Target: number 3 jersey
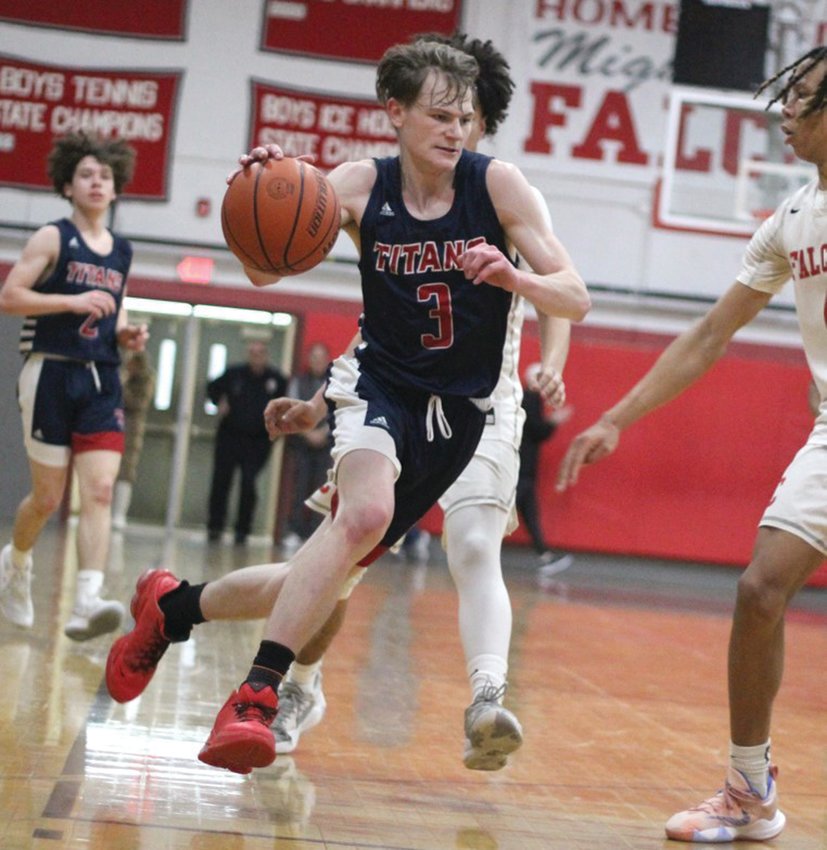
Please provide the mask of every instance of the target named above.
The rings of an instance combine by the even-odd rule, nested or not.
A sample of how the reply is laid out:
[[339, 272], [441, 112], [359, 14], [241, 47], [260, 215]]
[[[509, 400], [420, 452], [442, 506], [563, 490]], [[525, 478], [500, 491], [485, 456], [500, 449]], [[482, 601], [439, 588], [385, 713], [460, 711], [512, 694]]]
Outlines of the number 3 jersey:
[[49, 277], [34, 286], [35, 291], [47, 294], [77, 295], [90, 290], [99, 289], [107, 291], [115, 299], [116, 308], [113, 313], [95, 321], [88, 315], [65, 312], [25, 317], [20, 336], [20, 352], [26, 355], [35, 351], [88, 362], [119, 363], [119, 358], [116, 335], [116, 325], [132, 257], [132, 247], [126, 239], [113, 234], [112, 252], [105, 256], [96, 253], [87, 245], [73, 222], [65, 218], [51, 223], [60, 231], [60, 250], [56, 264]]
[[487, 398], [492, 393], [500, 375], [511, 293], [489, 284], [476, 285], [464, 277], [458, 259], [468, 247], [484, 242], [497, 246], [507, 257], [507, 241], [486, 187], [486, 171], [492, 158], [464, 150], [456, 167], [453, 204], [446, 214], [434, 220], [418, 220], [408, 213], [403, 201], [399, 157], [376, 159], [377, 177], [360, 224], [360, 263], [364, 308], [361, 326], [363, 344], [355, 351], [364, 369], [380, 381], [442, 395]]

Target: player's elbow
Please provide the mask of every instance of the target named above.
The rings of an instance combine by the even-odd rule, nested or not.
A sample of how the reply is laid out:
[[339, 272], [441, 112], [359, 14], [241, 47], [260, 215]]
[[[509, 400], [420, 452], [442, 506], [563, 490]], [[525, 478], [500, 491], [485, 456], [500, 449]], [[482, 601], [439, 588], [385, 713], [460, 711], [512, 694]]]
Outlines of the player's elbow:
[[583, 320], [590, 310], [592, 305], [590, 296], [584, 285], [582, 289], [575, 292], [570, 300], [569, 310], [565, 318], [575, 322], [579, 322]]
[[0, 288], [0, 313], [14, 315], [20, 314], [21, 310], [16, 302], [14, 296], [12, 287], [4, 285]]

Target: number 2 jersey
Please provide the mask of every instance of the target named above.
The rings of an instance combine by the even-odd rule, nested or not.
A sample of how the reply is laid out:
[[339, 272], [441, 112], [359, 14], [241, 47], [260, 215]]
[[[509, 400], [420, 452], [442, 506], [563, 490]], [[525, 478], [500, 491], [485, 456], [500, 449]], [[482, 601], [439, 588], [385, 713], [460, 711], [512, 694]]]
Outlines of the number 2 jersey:
[[399, 157], [376, 159], [377, 177], [360, 224], [361, 249], [359, 267], [361, 272], [364, 309], [361, 325], [363, 341], [355, 353], [364, 369], [374, 377], [393, 386], [413, 388], [438, 395], [489, 398], [499, 378], [512, 294], [498, 287], [466, 281], [458, 260], [467, 247], [484, 242], [497, 246], [507, 257], [507, 241], [486, 187], [486, 171], [492, 158], [464, 150], [456, 167], [453, 204], [446, 214], [434, 220], [418, 220], [408, 213], [403, 201]]
[[112, 252], [105, 256], [98, 254], [87, 245], [73, 222], [65, 218], [52, 222], [60, 231], [60, 249], [56, 264], [49, 277], [34, 286], [34, 290], [41, 293], [75, 295], [94, 289], [101, 289], [111, 293], [117, 306], [113, 313], [95, 321], [87, 315], [66, 312], [26, 317], [21, 330], [19, 349], [25, 355], [35, 352], [55, 355], [80, 361], [117, 364], [119, 360], [116, 332], [117, 317], [122, 301], [132, 257], [132, 248], [128, 240], [113, 234]]

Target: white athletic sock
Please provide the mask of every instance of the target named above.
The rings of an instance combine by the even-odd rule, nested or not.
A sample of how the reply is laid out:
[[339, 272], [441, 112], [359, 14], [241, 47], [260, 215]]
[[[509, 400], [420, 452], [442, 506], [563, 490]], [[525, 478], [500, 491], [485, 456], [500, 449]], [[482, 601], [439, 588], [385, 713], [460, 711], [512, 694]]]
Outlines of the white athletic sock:
[[23, 570], [27, 564], [31, 555], [32, 550], [20, 550], [15, 547], [13, 543], [12, 543], [10, 555], [12, 563], [18, 570]]
[[318, 661], [308, 665], [300, 664], [294, 661], [288, 671], [287, 679], [299, 685], [304, 690], [309, 692], [313, 690], [314, 679], [317, 673], [321, 669], [323, 658]]
[[103, 582], [104, 577], [102, 572], [98, 570], [92, 570], [82, 569], [77, 572], [76, 587], [76, 601], [79, 603], [90, 601], [99, 597]]
[[741, 772], [755, 789], [764, 797], [767, 795], [769, 779], [770, 755], [770, 740], [765, 743], [753, 746], [738, 746], [730, 741], [730, 762], [731, 766]]
[[481, 654], [474, 657], [467, 662], [466, 668], [469, 678], [473, 700], [485, 686], [501, 687], [506, 682], [507, 668], [507, 660], [499, 656], [491, 654]]

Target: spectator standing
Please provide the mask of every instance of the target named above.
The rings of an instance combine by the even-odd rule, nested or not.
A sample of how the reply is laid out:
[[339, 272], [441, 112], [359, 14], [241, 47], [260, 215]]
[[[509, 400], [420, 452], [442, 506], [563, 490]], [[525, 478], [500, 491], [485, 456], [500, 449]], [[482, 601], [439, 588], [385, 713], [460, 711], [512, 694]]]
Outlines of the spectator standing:
[[520, 464], [516, 495], [516, 507], [525, 525], [538, 559], [539, 566], [545, 576], [567, 569], [573, 562], [573, 556], [568, 553], [553, 553], [547, 545], [541, 522], [537, 499], [540, 453], [543, 443], [552, 437], [558, 427], [571, 416], [572, 408], [568, 406], [552, 410], [548, 408], [539, 390], [537, 379], [541, 369], [541, 363], [532, 363], [524, 372], [524, 392], [522, 406], [526, 415], [520, 448]]
[[135, 351], [125, 361], [121, 375], [124, 405], [124, 452], [115, 486], [113, 499], [112, 528], [120, 531], [126, 526], [126, 518], [131, 501], [133, 486], [137, 476], [138, 463], [143, 446], [147, 415], [154, 391], [155, 383], [155, 375], [146, 352]]
[[285, 394], [288, 379], [270, 363], [268, 347], [264, 341], [254, 340], [247, 345], [247, 363], [232, 365], [221, 375], [207, 384], [207, 396], [217, 406], [220, 419], [215, 439], [213, 469], [208, 508], [208, 539], [212, 542], [220, 540], [225, 526], [230, 491], [236, 469], [240, 470], [240, 485], [235, 527], [235, 543], [241, 545], [245, 543], [250, 532], [257, 500], [256, 479], [267, 461], [272, 447], [263, 419], [264, 409], [269, 401]]

